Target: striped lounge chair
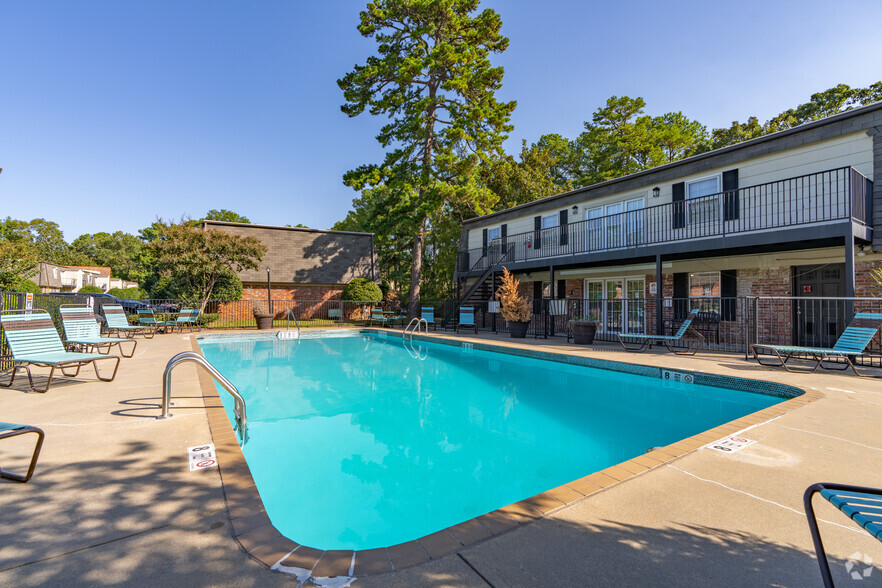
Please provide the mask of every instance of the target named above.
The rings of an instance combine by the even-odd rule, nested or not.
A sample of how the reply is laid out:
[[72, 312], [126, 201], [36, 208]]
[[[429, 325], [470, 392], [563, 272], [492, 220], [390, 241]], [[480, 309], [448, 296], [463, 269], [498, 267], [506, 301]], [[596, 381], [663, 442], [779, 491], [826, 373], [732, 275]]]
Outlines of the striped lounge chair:
[[434, 330], [436, 330], [436, 324], [434, 320], [434, 307], [421, 306], [421, 317], [426, 321], [427, 325], [431, 325]]
[[119, 305], [105, 305], [103, 308], [108, 334], [115, 334], [119, 336], [122, 334], [133, 334], [143, 333], [147, 339], [154, 337], [154, 328], [142, 325], [129, 325], [124, 309]]
[[[700, 308], [693, 308], [685, 319], [678, 330], [674, 335], [618, 334], [618, 339], [624, 349], [631, 352], [643, 352], [653, 344], [664, 344], [668, 350], [678, 355], [693, 355], [698, 351], [695, 348], [703, 338], [702, 333], [694, 332], [701, 339], [689, 341], [689, 347], [679, 351], [670, 345], [672, 344], [681, 341], [693, 321], [699, 312]], [[638, 347], [630, 347], [626, 344], [625, 339], [637, 339]]]
[[154, 334], [162, 329], [162, 332], [170, 332], [176, 325], [176, 320], [158, 320], [155, 315], [153, 309], [138, 309], [137, 312], [139, 321], [139, 325], [153, 329]]
[[173, 328], [177, 327], [182, 333], [185, 326], [192, 332], [195, 329], [200, 330], [197, 322], [200, 313], [199, 309], [186, 308], [181, 310], [177, 317], [175, 318]]
[[[112, 347], [116, 344], [122, 357], [129, 358], [133, 356], [138, 342], [131, 338], [121, 338], [101, 337], [99, 327], [92, 309], [86, 306], [62, 305], [60, 309], [66, 342], [71, 347], [88, 352], [95, 352], [109, 354]], [[129, 354], [126, 354], [122, 345], [124, 343], [133, 343]]]
[[[27, 310], [4, 311], [0, 316], [0, 322], [12, 355], [13, 369], [8, 383], [0, 383], [2, 387], [11, 387], [19, 369], [24, 369], [28, 376], [31, 391], [46, 392], [50, 386], [57, 367], [65, 377], [76, 377], [83, 366], [91, 363], [98, 379], [102, 381], [111, 381], [115, 378], [120, 360], [118, 356], [66, 351], [50, 316], [45, 310], [36, 309], [31, 311]], [[45, 387], [40, 390], [34, 387], [30, 366], [49, 367], [50, 371]], [[112, 375], [108, 378], [101, 376], [96, 363], [101, 360], [116, 360]], [[68, 369], [74, 369], [74, 373], [67, 373]]]
[[0, 477], [9, 479], [24, 483], [30, 480], [34, 472], [44, 439], [44, 433], [42, 429], [33, 426], [0, 422], [0, 440], [30, 433], [37, 434], [37, 439], [28, 470], [26, 474], [22, 475], [0, 470]]
[[[866, 377], [857, 371], [851, 357], [863, 354], [882, 324], [882, 313], [858, 312], [831, 348], [820, 348], [759, 344], [752, 344], [750, 348], [755, 358], [760, 365], [771, 367], [783, 367], [788, 371], [793, 372], [805, 370], [791, 370], [786, 361], [798, 356], [803, 356], [816, 362], [815, 367], [809, 371], [814, 372], [820, 367], [825, 369], [844, 370], [850, 367], [856, 375]], [[771, 360], [764, 362], [760, 359], [761, 355], [757, 350], [765, 350], [772, 353], [763, 355]]]
[[460, 328], [473, 329], [477, 336], [477, 326], [474, 317], [474, 307], [461, 307], [459, 310], [459, 320], [456, 326], [457, 334]]

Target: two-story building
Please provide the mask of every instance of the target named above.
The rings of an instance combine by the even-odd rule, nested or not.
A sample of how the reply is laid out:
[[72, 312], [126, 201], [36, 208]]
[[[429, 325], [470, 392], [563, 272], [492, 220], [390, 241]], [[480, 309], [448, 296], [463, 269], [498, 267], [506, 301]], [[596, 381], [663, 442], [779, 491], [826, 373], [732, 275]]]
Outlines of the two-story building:
[[[698, 302], [724, 332], [739, 333], [745, 319], [740, 297], [851, 297], [872, 295], [875, 284], [869, 270], [882, 267], [882, 182], [873, 182], [882, 172], [882, 103], [876, 103], [801, 126], [466, 221], [463, 226], [456, 275], [461, 285], [462, 302], [492, 314], [495, 305], [483, 303], [492, 297], [502, 265], [515, 273], [528, 296], [538, 299], [585, 301], [545, 304], [552, 314], [595, 314], [602, 332], [661, 333]], [[809, 321], [793, 331], [818, 329], [834, 337], [846, 319], [841, 309], [824, 320], [793, 315], [794, 321]]]

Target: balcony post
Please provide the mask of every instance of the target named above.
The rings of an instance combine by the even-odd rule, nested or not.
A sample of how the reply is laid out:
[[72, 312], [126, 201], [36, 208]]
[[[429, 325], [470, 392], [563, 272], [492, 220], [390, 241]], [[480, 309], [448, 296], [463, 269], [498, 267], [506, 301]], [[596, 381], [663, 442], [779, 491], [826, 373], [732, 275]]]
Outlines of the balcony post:
[[663, 334], [663, 319], [662, 315], [663, 311], [663, 299], [662, 276], [662, 265], [661, 254], [656, 254], [656, 331], [655, 335], [659, 335]]
[[[853, 238], [851, 223], [849, 223], [848, 230], [844, 240], [845, 242], [845, 297], [851, 299], [855, 297], [855, 273], [854, 236]], [[854, 312], [854, 300], [846, 300], [846, 320], [850, 320]]]

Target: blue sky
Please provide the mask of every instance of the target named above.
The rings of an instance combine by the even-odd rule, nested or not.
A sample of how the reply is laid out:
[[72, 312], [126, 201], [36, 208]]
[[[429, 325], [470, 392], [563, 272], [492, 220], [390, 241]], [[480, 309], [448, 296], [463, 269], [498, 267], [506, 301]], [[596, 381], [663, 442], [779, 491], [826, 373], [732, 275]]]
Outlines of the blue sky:
[[[355, 28], [364, 1], [102, 1], [0, 0], [0, 168], [0, 215], [27, 220], [42, 217], [59, 223], [68, 241], [83, 233], [123, 230], [134, 234], [157, 218], [200, 217], [211, 208], [228, 208], [264, 224], [303, 224], [325, 229], [345, 216], [356, 193], [342, 184], [342, 174], [362, 164], [380, 161], [383, 154], [374, 138], [383, 120], [365, 115], [351, 119], [339, 112], [343, 97], [335, 82], [374, 50], [374, 42], [362, 38]], [[499, 11], [511, 48], [493, 60], [506, 69], [500, 99], [518, 101], [507, 150], [518, 153], [521, 139], [531, 142], [549, 131], [573, 138], [610, 95], [643, 96], [652, 115], [678, 110], [712, 128], [755, 115], [764, 120], [840, 82], [859, 88], [882, 79], [882, 37], [876, 28], [882, 20], [882, 1], [862, 0], [832, 3], [817, 1], [668, 2], [494, 1], [481, 4]]]

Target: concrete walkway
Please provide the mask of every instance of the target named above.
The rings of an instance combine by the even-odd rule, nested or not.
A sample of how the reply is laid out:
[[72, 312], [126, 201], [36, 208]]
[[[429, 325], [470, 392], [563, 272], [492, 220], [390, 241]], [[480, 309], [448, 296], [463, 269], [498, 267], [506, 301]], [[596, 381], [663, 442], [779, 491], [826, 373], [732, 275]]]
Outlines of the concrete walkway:
[[[549, 516], [419, 566], [384, 575], [355, 579], [353, 586], [553, 586], [619, 585], [821, 586], [801, 501], [804, 488], [823, 480], [882, 487], [882, 382], [829, 372], [800, 376], [758, 367], [738, 356], [703, 354], [691, 359], [662, 354], [627, 355], [602, 344], [590, 348], [564, 345], [561, 341], [525, 340], [527, 346], [594, 357], [778, 381], [821, 392], [823, 398], [753, 427], [743, 435], [758, 442], [735, 454], [699, 450], [552, 512]], [[26, 394], [22, 385], [0, 390], [0, 420], [42, 426], [47, 435], [35, 476], [27, 485], [0, 479], [0, 586], [102, 586], [106, 585], [237, 586], [298, 585], [297, 578], [273, 571], [248, 556], [233, 538], [218, 469], [188, 472], [186, 448], [212, 441], [194, 366], [186, 365], [175, 369], [173, 419], [154, 420], [159, 411], [162, 369], [173, 354], [192, 348], [188, 335], [173, 334], [140, 341], [135, 358], [124, 359], [115, 383], [96, 382], [89, 367], [75, 380], [60, 379], [46, 394]], [[882, 543], [875, 541], [824, 502], [815, 501], [837, 583], [859, 586], [882, 585]], [[0, 467], [23, 470], [32, 445], [27, 435], [0, 443]], [[845, 564], [854, 554], [871, 557], [876, 567], [865, 581], [850, 580]], [[863, 562], [850, 570], [866, 571]]]

